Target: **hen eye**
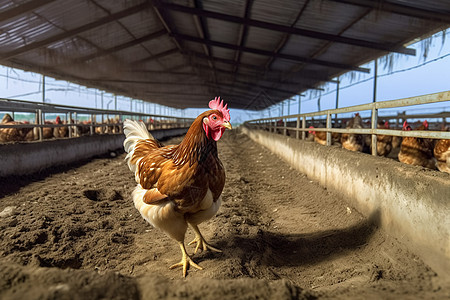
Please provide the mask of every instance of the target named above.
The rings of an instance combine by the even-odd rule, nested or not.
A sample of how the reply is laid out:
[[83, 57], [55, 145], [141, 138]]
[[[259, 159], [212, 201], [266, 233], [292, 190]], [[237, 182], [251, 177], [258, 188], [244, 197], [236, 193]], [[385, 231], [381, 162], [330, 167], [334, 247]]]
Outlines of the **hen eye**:
[[212, 116], [213, 121], [214, 120], [217, 120], [217, 117], [216, 116]]

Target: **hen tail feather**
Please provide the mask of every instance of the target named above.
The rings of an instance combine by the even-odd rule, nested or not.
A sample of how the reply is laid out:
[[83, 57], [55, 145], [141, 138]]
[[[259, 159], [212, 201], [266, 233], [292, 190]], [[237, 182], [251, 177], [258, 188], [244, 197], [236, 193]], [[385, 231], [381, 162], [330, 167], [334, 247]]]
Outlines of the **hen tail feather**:
[[[123, 144], [125, 152], [128, 153], [125, 159], [131, 171], [136, 174], [136, 166], [142, 158], [144, 153], [140, 153], [139, 158], [133, 158], [138, 143], [143, 141], [148, 140], [154, 141], [153, 145], [158, 145], [158, 143], [146, 128], [144, 123], [133, 120], [128, 119], [124, 121], [124, 128], [125, 140]], [[158, 146], [154, 147], [157, 148]]]

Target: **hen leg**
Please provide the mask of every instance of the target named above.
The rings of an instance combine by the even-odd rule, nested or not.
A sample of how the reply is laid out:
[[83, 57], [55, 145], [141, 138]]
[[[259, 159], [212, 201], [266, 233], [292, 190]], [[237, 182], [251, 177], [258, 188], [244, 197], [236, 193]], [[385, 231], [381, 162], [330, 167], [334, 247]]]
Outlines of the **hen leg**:
[[180, 262], [171, 266], [170, 269], [173, 269], [177, 267], [183, 267], [183, 277], [186, 277], [188, 266], [192, 265], [193, 266], [198, 269], [203, 270], [203, 268], [194, 262], [187, 253], [185, 248], [184, 243], [179, 241], [179, 243], [182, 253], [182, 258]]
[[202, 251], [206, 251], [208, 249], [215, 252], [222, 252], [221, 250], [214, 247], [207, 243], [203, 237], [197, 225], [193, 224], [190, 224], [194, 231], [196, 235], [195, 239], [188, 244], [189, 245], [196, 243], [197, 244], [195, 249], [194, 253], [195, 255], [201, 246]]

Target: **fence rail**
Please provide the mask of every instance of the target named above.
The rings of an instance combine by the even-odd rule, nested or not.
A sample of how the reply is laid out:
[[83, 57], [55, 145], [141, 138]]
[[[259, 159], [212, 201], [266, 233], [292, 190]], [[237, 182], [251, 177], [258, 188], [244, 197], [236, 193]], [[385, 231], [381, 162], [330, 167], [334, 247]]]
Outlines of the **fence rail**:
[[[27, 113], [34, 114], [34, 123], [8, 124], [4, 124], [0, 123], [0, 129], [5, 128], [30, 129], [37, 130], [35, 140], [44, 140], [43, 128], [55, 128], [68, 127], [68, 137], [73, 137], [78, 135], [82, 132], [92, 135], [99, 133], [122, 133], [123, 129], [123, 121], [125, 118], [132, 119], [139, 119], [143, 120], [149, 130], [180, 128], [189, 127], [194, 119], [190, 118], [179, 117], [115, 110], [97, 109], [55, 104], [43, 103], [38, 103], [30, 101], [19, 100], [0, 98], [0, 112], [11, 113], [13, 118], [15, 113]], [[61, 119], [64, 120], [64, 124], [54, 124], [45, 123], [45, 114], [61, 114]], [[82, 123], [80, 119], [86, 119], [90, 121]], [[109, 122], [113, 118], [113, 122]], [[100, 132], [97, 128], [101, 128]]]
[[[276, 133], [279, 131], [285, 136], [288, 130], [295, 131], [297, 139], [306, 139], [306, 131], [323, 131], [327, 132], [326, 141], [326, 145], [331, 145], [332, 139], [332, 133], [370, 134], [372, 137], [372, 154], [377, 156], [377, 149], [376, 145], [377, 141], [376, 135], [385, 135], [405, 137], [413, 137], [439, 139], [450, 139], [450, 132], [444, 131], [406, 131], [390, 129], [377, 129], [379, 114], [379, 109], [394, 108], [424, 104], [444, 102], [450, 103], [450, 91], [443, 92], [395, 100], [372, 103], [341, 108], [310, 113], [265, 118], [252, 120], [245, 122], [244, 125], [250, 127], [260, 129], [265, 129]], [[359, 129], [351, 128], [332, 128], [333, 120], [332, 115], [346, 113], [359, 112], [361, 111], [371, 111], [371, 123], [370, 128], [363, 128]], [[450, 118], [450, 112], [442, 112], [437, 114], [409, 115], [403, 113], [396, 116], [387, 116], [382, 119], [400, 119], [404, 120], [411, 119], [416, 119], [421, 117], [432, 118], [442, 118], [445, 125], [446, 118]], [[310, 118], [309, 122], [313, 124], [313, 118], [324, 116], [326, 121], [325, 128], [319, 128], [315, 127], [311, 128], [307, 127], [307, 118]], [[345, 119], [334, 118], [336, 124]], [[287, 126], [288, 123], [295, 122], [295, 127]]]

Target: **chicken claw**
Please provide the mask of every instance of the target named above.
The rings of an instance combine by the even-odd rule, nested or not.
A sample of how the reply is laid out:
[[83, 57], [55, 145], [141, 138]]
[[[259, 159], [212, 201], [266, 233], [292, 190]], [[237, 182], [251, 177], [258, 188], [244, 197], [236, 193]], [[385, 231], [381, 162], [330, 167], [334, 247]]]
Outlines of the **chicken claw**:
[[208, 249], [215, 252], [222, 252], [221, 250], [214, 247], [207, 243], [203, 237], [197, 225], [193, 225], [191, 224], [192, 227], [195, 232], [196, 236], [194, 240], [187, 244], [190, 245], [195, 243], [197, 244], [195, 249], [194, 253], [195, 255], [201, 246], [201, 249], [202, 251], [206, 251]]
[[180, 247], [182, 251], [182, 258], [180, 262], [173, 265], [168, 268], [173, 269], [179, 267], [183, 267], [183, 277], [186, 277], [187, 273], [188, 266], [190, 266], [191, 265], [200, 270], [203, 270], [203, 268], [194, 262], [186, 252], [186, 250], [183, 242], [178, 242], [180, 243]]

